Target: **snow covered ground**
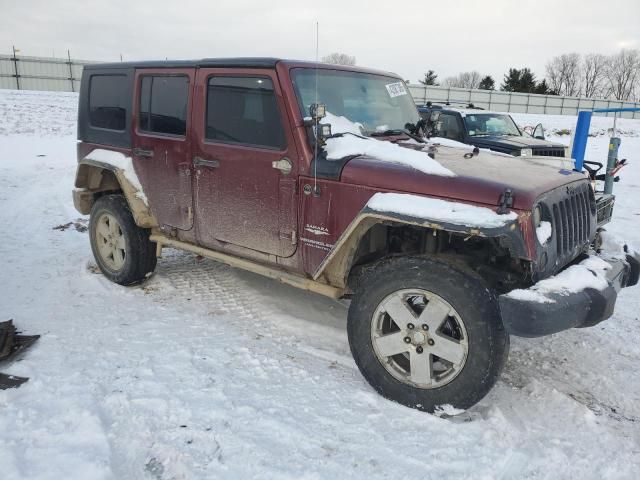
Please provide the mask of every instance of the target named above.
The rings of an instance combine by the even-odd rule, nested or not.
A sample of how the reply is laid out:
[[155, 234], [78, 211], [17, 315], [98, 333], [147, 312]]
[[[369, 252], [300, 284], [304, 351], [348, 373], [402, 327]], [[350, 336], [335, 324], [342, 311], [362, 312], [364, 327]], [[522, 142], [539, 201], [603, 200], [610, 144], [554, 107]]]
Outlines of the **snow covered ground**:
[[[156, 275], [142, 287], [124, 288], [109, 282], [96, 272], [85, 227], [88, 221], [73, 209], [71, 194], [75, 168], [75, 94], [0, 91], [0, 220], [5, 227], [0, 248], [0, 320], [11, 318], [27, 333], [42, 333], [42, 339], [16, 362], [0, 365], [2, 371], [32, 378], [22, 388], [0, 392], [0, 479], [200, 479], [211, 478], [306, 479], [341, 478], [598, 479], [633, 479], [640, 473], [640, 288], [622, 291], [614, 318], [592, 329], [570, 331], [540, 339], [512, 339], [511, 354], [501, 381], [479, 405], [458, 417], [444, 418], [414, 411], [383, 399], [368, 386], [351, 359], [345, 334], [345, 305], [187, 254], [169, 251], [159, 263]], [[621, 154], [632, 162], [623, 172], [612, 230], [640, 245], [640, 121], [624, 121]], [[552, 123], [556, 130], [573, 127], [574, 117], [515, 116], [520, 124]], [[590, 139], [589, 157], [605, 159], [608, 137], [601, 135]], [[606, 131], [612, 119], [595, 119], [594, 130]]]

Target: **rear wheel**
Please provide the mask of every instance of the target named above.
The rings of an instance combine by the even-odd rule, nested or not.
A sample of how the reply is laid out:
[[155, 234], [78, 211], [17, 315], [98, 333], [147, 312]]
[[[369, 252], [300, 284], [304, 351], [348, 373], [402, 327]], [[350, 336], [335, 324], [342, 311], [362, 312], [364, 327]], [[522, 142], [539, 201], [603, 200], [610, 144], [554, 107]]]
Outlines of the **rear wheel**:
[[489, 290], [481, 279], [443, 263], [425, 258], [406, 257], [384, 261], [363, 276], [350, 306], [348, 324], [349, 341], [355, 361], [367, 381], [384, 396], [407, 406], [431, 412], [438, 406], [447, 404], [464, 409], [469, 408], [487, 394], [498, 378], [508, 354], [509, 339], [502, 325], [495, 295]]
[[156, 253], [156, 243], [149, 241], [149, 230], [141, 228], [136, 225], [131, 212], [125, 199], [120, 195], [106, 195], [98, 199], [94, 204], [91, 212], [89, 229], [92, 250], [97, 263], [102, 273], [113, 282], [123, 285], [129, 285], [139, 283], [147, 278], [154, 270], [157, 262]]

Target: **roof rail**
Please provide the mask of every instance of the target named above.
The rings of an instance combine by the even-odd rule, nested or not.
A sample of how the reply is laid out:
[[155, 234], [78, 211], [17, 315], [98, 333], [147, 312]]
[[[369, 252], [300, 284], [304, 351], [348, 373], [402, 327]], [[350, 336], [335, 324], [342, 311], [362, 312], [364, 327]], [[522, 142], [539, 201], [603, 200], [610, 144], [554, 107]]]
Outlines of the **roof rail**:
[[424, 106], [428, 107], [437, 106], [442, 108], [442, 105], [449, 106], [458, 106], [462, 105], [467, 109], [483, 110], [485, 108], [477, 107], [472, 103], [463, 102], [449, 101], [441, 102], [443, 101], [427, 101]]

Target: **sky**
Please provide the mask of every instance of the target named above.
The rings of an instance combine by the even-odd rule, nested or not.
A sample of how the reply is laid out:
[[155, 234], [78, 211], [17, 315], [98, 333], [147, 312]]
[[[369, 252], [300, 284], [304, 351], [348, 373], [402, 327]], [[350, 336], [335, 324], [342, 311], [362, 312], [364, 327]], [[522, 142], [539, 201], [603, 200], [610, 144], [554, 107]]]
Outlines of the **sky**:
[[319, 22], [319, 57], [337, 51], [355, 56], [358, 65], [394, 72], [415, 83], [429, 69], [435, 70], [440, 80], [463, 71], [473, 70], [493, 75], [498, 84], [509, 67], [530, 67], [541, 79], [547, 61], [555, 55], [572, 52], [612, 54], [623, 48], [640, 48], [640, 0], [540, 0], [532, 1], [510, 0], [386, 1], [287, 0], [277, 1], [207, 0], [143, 0], [0, 0], [0, 53], [11, 53], [12, 44], [21, 51], [19, 55], [46, 56], [65, 56], [68, 48], [73, 58], [106, 61], [148, 59], [164, 59], [242, 56], [269, 56], [308, 60], [315, 59], [315, 22]]

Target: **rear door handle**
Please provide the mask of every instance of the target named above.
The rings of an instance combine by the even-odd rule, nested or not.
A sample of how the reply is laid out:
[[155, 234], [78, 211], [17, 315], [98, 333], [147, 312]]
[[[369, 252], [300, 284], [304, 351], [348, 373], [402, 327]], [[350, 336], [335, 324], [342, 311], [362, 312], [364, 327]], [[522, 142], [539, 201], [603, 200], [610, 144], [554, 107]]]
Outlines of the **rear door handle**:
[[193, 158], [193, 162], [194, 166], [199, 166], [211, 168], [217, 168], [220, 166], [220, 162], [218, 160], [212, 159], [205, 159], [197, 156]]
[[140, 148], [134, 148], [132, 153], [136, 156], [142, 157], [151, 158], [154, 156], [154, 151]]

